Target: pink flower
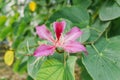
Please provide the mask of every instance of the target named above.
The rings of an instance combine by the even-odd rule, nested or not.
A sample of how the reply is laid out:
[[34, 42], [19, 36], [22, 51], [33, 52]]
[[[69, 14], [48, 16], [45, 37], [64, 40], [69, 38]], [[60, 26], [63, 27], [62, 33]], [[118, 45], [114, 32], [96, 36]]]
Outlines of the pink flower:
[[56, 48], [60, 48], [65, 49], [63, 50], [69, 53], [73, 53], [82, 52], [82, 51], [86, 52], [86, 48], [79, 42], [76, 41], [76, 39], [80, 37], [82, 35], [82, 31], [77, 27], [73, 27], [70, 31], [65, 34], [67, 35], [63, 35], [63, 32], [66, 26], [66, 22], [64, 21], [60, 21], [62, 22], [54, 22], [53, 25], [54, 31], [56, 35], [56, 39], [54, 39], [51, 32], [47, 29], [45, 25], [39, 26], [36, 27], [36, 32], [40, 38], [48, 41], [52, 44], [50, 45], [44, 44], [40, 45], [36, 50], [35, 49], [34, 56], [38, 57], [40, 56], [44, 56], [53, 55], [55, 51]]

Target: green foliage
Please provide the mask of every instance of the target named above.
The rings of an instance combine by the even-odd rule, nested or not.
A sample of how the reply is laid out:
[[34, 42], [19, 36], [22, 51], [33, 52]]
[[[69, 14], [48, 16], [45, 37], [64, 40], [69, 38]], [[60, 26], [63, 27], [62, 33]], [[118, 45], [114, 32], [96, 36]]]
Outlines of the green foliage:
[[1, 41], [6, 38], [6, 35], [7, 37], [9, 33], [12, 32], [12, 27], [10, 26], [8, 26], [3, 29], [2, 30], [0, 33], [0, 41]]
[[81, 27], [86, 27], [89, 23], [89, 15], [86, 9], [82, 7], [79, 7], [74, 6], [70, 7], [67, 7], [63, 8], [60, 10], [59, 10], [52, 15], [49, 20], [50, 22], [50, 23], [54, 21], [59, 18], [63, 18], [67, 19], [71, 21], [75, 24], [75, 23], [81, 25]]
[[19, 58], [24, 57], [22, 56], [33, 54], [34, 51], [36, 46], [38, 45], [36, 39], [33, 37], [26, 37], [26, 39], [18, 45], [16, 52], [16, 57]]
[[5, 16], [0, 16], [0, 27], [1, 29], [4, 25], [7, 19], [7, 17]]
[[113, 38], [112, 39], [111, 37], [109, 41], [107, 41], [103, 38], [102, 40], [95, 44], [90, 45], [92, 46], [87, 46], [87, 49], [89, 53], [89, 55], [85, 57], [83, 57], [83, 63], [85, 66], [87, 70], [94, 80], [119, 80], [120, 78], [119, 73], [120, 75], [120, 57], [119, 59], [120, 55], [119, 56], [120, 52], [120, 40], [119, 42], [120, 37], [118, 36]]
[[[19, 2], [15, 0], [12, 0], [16, 2], [11, 4], [11, 0], [0, 0], [0, 42], [2, 41], [6, 41], [9, 43], [10, 49], [12, 48], [15, 52], [15, 61], [12, 67], [14, 72], [18, 73], [23, 74], [27, 72], [29, 76], [28, 75], [27, 80], [32, 80], [32, 78], [36, 80], [76, 80], [75, 77], [76, 73], [74, 71], [75, 65], [78, 65], [78, 68], [80, 68], [80, 73], [78, 77], [82, 80], [119, 80], [120, 78], [119, 73], [120, 75], [120, 40], [119, 42], [120, 36], [120, 4], [120, 0], [32, 0], [36, 2], [37, 6], [36, 10], [33, 12], [30, 11], [29, 6], [29, 2]], [[65, 20], [67, 24], [65, 29], [65, 33], [69, 31], [72, 27], [76, 26], [80, 28], [83, 33], [83, 34], [78, 40], [80, 43], [85, 45], [87, 49], [88, 55], [84, 55], [79, 53], [74, 54], [70, 54], [65, 58], [63, 53], [58, 54], [56, 51], [54, 55], [53, 55], [45, 57], [38, 57], [38, 58], [33, 56], [34, 51], [39, 45], [43, 44], [47, 44], [46, 41], [38, 39], [35, 28], [38, 25], [46, 24], [48, 27], [52, 32], [54, 34], [53, 28], [51, 23], [55, 21], [62, 21], [60, 20]], [[17, 11], [21, 9], [21, 5], [23, 7], [24, 5], [24, 17], [21, 17], [21, 14]], [[7, 10], [6, 7], [9, 9], [11, 10]], [[77, 59], [77, 64], [76, 62]]]
[[90, 36], [89, 41], [93, 41], [93, 42], [97, 40], [105, 31], [109, 26], [110, 24], [110, 22], [103, 22], [98, 19], [99, 20], [97, 20], [91, 25], [92, 26], [88, 28], [90, 28], [91, 38]]
[[111, 0], [112, 1], [106, 1], [105, 3], [100, 10], [100, 11], [99, 15], [101, 20], [105, 21], [115, 19], [119, 17], [120, 17], [120, 7], [116, 2]]
[[45, 60], [46, 59], [35, 58], [37, 57], [31, 56], [30, 56], [28, 60], [27, 67], [28, 74], [34, 79], [35, 79], [42, 64]]
[[113, 20], [111, 24], [111, 29], [109, 33], [110, 38], [111, 36], [115, 36], [120, 35], [120, 27], [119, 29], [120, 26], [119, 21], [120, 23], [120, 18]]
[[88, 28], [84, 28], [80, 30], [83, 31], [83, 35], [79, 38], [79, 41], [83, 43], [84, 42], [88, 40], [90, 36], [90, 29]]
[[73, 0], [73, 4], [76, 5], [83, 7], [88, 8], [92, 2], [92, 0]]
[[116, 1], [120, 6], [120, 0], [116, 0]]
[[42, 79], [43, 80], [75, 80], [74, 75], [74, 69], [76, 58], [77, 57], [72, 56], [70, 57], [69, 57], [66, 63], [63, 63], [55, 59], [50, 59], [45, 62], [41, 67], [36, 78], [36, 80]]
[[22, 57], [22, 61], [21, 59], [17, 59], [14, 64], [13, 67], [13, 71], [16, 72], [20, 74], [26, 73], [27, 66], [26, 68], [27, 61], [27, 57]]

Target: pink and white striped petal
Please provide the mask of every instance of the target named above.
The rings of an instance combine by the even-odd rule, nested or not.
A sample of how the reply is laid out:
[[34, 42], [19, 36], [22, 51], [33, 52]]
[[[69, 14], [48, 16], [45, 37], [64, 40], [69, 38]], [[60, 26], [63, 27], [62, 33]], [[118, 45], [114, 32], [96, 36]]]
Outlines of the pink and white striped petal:
[[56, 34], [57, 39], [59, 40], [60, 37], [65, 28], [66, 24], [66, 22], [64, 21], [60, 21], [62, 22], [54, 22], [53, 25], [54, 30]]
[[66, 43], [63, 45], [64, 50], [69, 53], [73, 53], [82, 52], [82, 51], [86, 53], [86, 48], [80, 43], [76, 41], [70, 41]]
[[65, 38], [65, 42], [71, 41], [72, 40], [73, 41], [80, 37], [81, 36], [83, 32], [77, 27], [73, 27], [68, 33], [66, 33], [64, 40]]
[[40, 45], [34, 52], [34, 56], [39, 57], [51, 55], [53, 55], [55, 50], [55, 47], [53, 46], [42, 44], [44, 45]]
[[43, 39], [53, 42], [54, 40], [51, 32], [47, 29], [45, 25], [40, 25], [42, 26], [37, 26], [36, 28], [36, 32], [41, 39]]

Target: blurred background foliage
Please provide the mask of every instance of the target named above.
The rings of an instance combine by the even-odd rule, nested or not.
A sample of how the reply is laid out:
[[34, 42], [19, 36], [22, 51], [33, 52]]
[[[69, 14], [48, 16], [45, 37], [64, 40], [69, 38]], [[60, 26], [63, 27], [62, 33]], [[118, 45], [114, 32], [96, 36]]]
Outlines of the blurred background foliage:
[[[46, 24], [48, 27], [53, 22], [60, 18], [63, 18], [69, 20], [73, 26], [77, 26], [82, 29], [85, 33], [80, 40], [85, 45], [90, 43], [91, 42], [96, 42], [101, 36], [106, 38], [107, 39], [114, 36], [120, 35], [120, 1], [118, 0], [0, 0], [0, 57], [4, 56], [6, 51], [8, 50], [12, 50], [13, 51], [15, 55], [13, 64], [9, 67], [13, 67], [12, 68], [15, 73], [19, 73], [19, 75], [25, 74], [27, 77], [24, 79], [28, 80], [32, 80], [32, 77], [33, 79], [35, 73], [34, 70], [37, 71], [37, 67], [35, 70], [34, 66], [29, 65], [34, 62], [36, 58], [30, 56], [33, 54], [34, 50], [39, 44], [44, 43], [45, 43], [45, 41], [41, 42], [40, 41], [35, 32], [35, 28], [37, 25]], [[80, 73], [76, 75], [81, 75], [78, 79], [79, 80], [92, 80], [91, 76], [88, 73], [85, 68], [80, 59], [77, 60], [78, 66], [82, 67], [80, 68]], [[0, 76], [1, 80], [7, 80], [11, 77], [10, 76], [4, 78]], [[28, 76], [27, 72], [28, 72], [30, 76]], [[3, 58], [0, 60], [3, 61]], [[1, 67], [0, 67], [1, 70], [3, 68]], [[42, 63], [38, 63], [39, 65]], [[16, 80], [20, 80], [22, 79], [18, 79]], [[76, 76], [76, 80], [77, 80], [77, 77]]]

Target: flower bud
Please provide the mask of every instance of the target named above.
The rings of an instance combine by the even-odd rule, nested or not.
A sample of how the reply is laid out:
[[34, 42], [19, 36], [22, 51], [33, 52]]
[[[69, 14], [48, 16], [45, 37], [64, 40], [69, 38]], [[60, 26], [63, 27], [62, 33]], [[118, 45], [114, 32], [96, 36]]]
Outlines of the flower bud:
[[35, 11], [36, 7], [36, 3], [33, 1], [32, 0], [29, 4], [29, 8], [33, 13]]

